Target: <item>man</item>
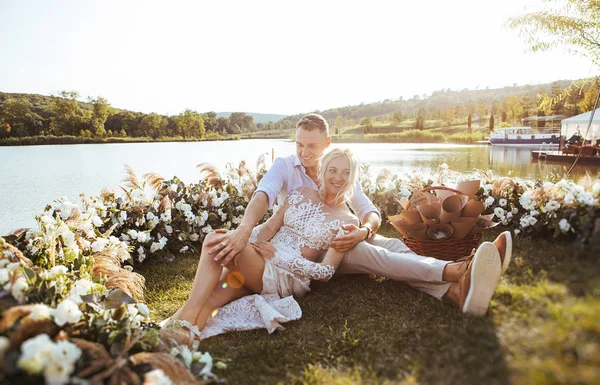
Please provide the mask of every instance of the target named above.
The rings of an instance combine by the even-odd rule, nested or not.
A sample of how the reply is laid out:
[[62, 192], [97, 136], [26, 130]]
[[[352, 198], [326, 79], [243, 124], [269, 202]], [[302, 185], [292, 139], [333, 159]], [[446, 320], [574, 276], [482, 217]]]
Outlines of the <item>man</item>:
[[[483, 306], [487, 310], [492, 293], [497, 283], [496, 273], [482, 267], [471, 271], [472, 264], [445, 261], [417, 255], [398, 239], [386, 238], [375, 234], [380, 227], [381, 219], [379, 212], [363, 192], [358, 181], [349, 206], [361, 221], [360, 228], [350, 224], [344, 228], [348, 233], [335, 239], [330, 246], [346, 254], [337, 271], [340, 274], [356, 274], [363, 273], [380, 275], [392, 279], [402, 281], [439, 299], [445, 296], [459, 305], [464, 312], [481, 313]], [[230, 262], [247, 244], [253, 228], [273, 205], [279, 193], [285, 194], [305, 185], [317, 190], [317, 177], [320, 158], [331, 143], [328, 124], [322, 116], [315, 114], [305, 115], [297, 124], [296, 137], [296, 155], [276, 159], [273, 165], [261, 181], [253, 197], [249, 203], [241, 223], [237, 229], [221, 235], [205, 245], [216, 261], [220, 261], [224, 265]], [[465, 300], [476, 301], [480, 298], [472, 293], [475, 289], [486, 293], [476, 306], [465, 306]], [[469, 279], [465, 279], [465, 271], [469, 271]], [[488, 248], [487, 253], [495, 253]], [[475, 307], [477, 311], [468, 311]]]

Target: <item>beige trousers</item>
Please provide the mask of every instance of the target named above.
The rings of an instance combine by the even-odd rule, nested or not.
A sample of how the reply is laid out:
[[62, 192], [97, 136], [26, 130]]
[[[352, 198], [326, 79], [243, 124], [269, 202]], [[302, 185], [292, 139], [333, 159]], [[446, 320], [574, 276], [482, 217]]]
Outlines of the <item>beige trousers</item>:
[[410, 250], [403, 242], [398, 239], [376, 235], [367, 241], [359, 242], [353, 249], [347, 251], [335, 274], [374, 274], [398, 281], [402, 281], [440, 300], [448, 290], [451, 283], [442, 281], [443, 270], [448, 261], [418, 255]]

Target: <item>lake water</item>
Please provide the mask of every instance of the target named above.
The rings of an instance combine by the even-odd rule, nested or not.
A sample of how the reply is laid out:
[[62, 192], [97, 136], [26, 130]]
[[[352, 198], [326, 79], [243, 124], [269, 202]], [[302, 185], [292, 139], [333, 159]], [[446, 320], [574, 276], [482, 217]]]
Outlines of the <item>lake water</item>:
[[[154, 172], [168, 179], [176, 175], [186, 182], [197, 181], [199, 174], [196, 169], [196, 165], [203, 162], [211, 163], [222, 170], [227, 162], [238, 163], [245, 159], [252, 168], [260, 155], [274, 150], [275, 156], [294, 154], [295, 146], [293, 142], [285, 140], [256, 140], [209, 142], [106, 144], [0, 147], [0, 235], [20, 227], [36, 227], [35, 216], [43, 212], [45, 205], [65, 196], [74, 202], [79, 202], [79, 194], [98, 195], [103, 187], [116, 188], [125, 176], [124, 164], [130, 165], [138, 176], [148, 172]], [[494, 147], [482, 145], [370, 143], [332, 144], [332, 147], [347, 147], [353, 150], [362, 162], [370, 165], [371, 174], [375, 175], [384, 167], [395, 173], [411, 172], [415, 170], [429, 171], [446, 162], [452, 170], [465, 171], [493, 169], [497, 175], [510, 175], [529, 178], [545, 178], [551, 173], [563, 175], [566, 166], [562, 164], [539, 163], [532, 160], [528, 149]], [[597, 166], [577, 166], [571, 177], [577, 180], [588, 169], [596, 176], [599, 170]]]

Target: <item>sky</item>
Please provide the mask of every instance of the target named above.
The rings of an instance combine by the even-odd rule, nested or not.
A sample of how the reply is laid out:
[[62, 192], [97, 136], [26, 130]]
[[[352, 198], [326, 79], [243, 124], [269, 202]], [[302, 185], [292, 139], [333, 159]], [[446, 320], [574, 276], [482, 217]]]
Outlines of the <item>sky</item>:
[[102, 96], [114, 107], [147, 113], [176, 115], [188, 108], [201, 112], [237, 111], [280, 114], [295, 114], [425, 94], [442, 89], [478, 89], [551, 82], [562, 79], [577, 79], [592, 76], [599, 70], [588, 61], [559, 49], [543, 53], [529, 53], [524, 39], [504, 24], [509, 17], [541, 9], [542, 0], [508, 0], [336, 1], [170, 1], [116, 1], [0, 0], [0, 92], [54, 94], [61, 90], [76, 90], [82, 98]]

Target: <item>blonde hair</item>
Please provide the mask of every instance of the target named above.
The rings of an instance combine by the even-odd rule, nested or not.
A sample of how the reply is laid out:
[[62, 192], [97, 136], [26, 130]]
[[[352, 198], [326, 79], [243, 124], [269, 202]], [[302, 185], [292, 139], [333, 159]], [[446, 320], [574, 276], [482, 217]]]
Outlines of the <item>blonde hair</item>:
[[296, 129], [300, 129], [300, 128], [304, 129], [308, 131], [318, 130], [322, 133], [326, 133], [326, 137], [330, 137], [328, 124], [324, 117], [318, 114], [312, 114], [306, 115], [299, 120], [296, 125]]
[[342, 187], [335, 198], [335, 203], [341, 203], [349, 200], [352, 196], [354, 192], [354, 188], [359, 176], [359, 164], [358, 160], [352, 152], [348, 149], [340, 149], [336, 148], [331, 150], [321, 158], [318, 179], [319, 177], [319, 194], [323, 200], [325, 196], [325, 174], [331, 161], [339, 157], [345, 157], [350, 163], [350, 175], [348, 180]]

